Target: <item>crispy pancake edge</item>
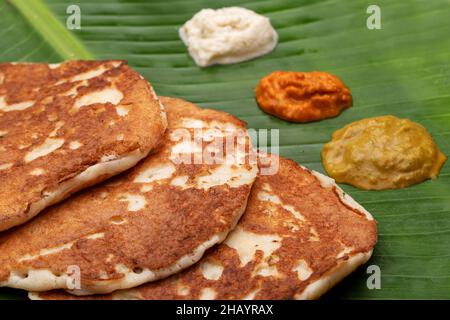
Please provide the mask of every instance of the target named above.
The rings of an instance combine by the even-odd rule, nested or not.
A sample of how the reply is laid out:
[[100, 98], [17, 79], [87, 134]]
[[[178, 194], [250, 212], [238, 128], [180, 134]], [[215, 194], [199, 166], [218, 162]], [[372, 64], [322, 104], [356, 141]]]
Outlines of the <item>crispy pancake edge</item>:
[[[112, 280], [99, 281], [98, 283], [93, 282], [85, 286], [83, 290], [75, 291], [78, 294], [110, 292], [117, 289], [133, 286], [149, 281], [153, 281], [171, 274], [189, 266], [201, 258], [205, 250], [209, 248], [218, 242], [223, 241], [228, 233], [235, 225], [245, 210], [251, 184], [244, 187], [239, 187], [239, 193], [246, 192], [245, 200], [242, 204], [233, 214], [233, 220], [224, 231], [216, 234], [212, 234], [208, 240], [198, 245], [194, 251], [183, 256], [172, 264], [164, 268], [158, 269], [144, 269], [138, 274], [132, 272], [126, 277], [120, 281]], [[192, 104], [182, 100], [173, 98], [161, 98], [162, 102], [166, 105], [168, 111], [176, 116], [183, 115], [187, 118], [192, 117], [196, 120], [196, 116], [206, 121], [216, 121], [235, 124], [238, 127], [244, 129], [245, 123], [232, 116], [222, 112], [214, 110], [202, 109]], [[62, 274], [56, 275], [46, 268], [39, 270], [29, 270], [26, 278], [21, 278], [20, 275], [16, 278], [11, 278], [2, 284], [6, 285], [23, 288], [31, 286], [35, 287], [35, 290], [48, 290], [49, 283], [59, 287], [65, 287], [68, 279], [67, 275]], [[253, 181], [256, 177], [256, 164], [254, 167], [254, 176]], [[77, 201], [72, 198], [67, 201]]]
[[[359, 266], [367, 262], [371, 257], [376, 240], [376, 224], [371, 214], [349, 196], [342, 191], [334, 182], [334, 180], [322, 174], [297, 165], [294, 161], [285, 159], [280, 159], [293, 168], [297, 166], [310, 173], [314, 176], [323, 188], [333, 190], [336, 195], [344, 205], [364, 217], [372, 226], [372, 230], [375, 234], [367, 234], [368, 239], [372, 239], [364, 246], [355, 252], [336, 260], [337, 263], [312, 281], [306, 287], [300, 288], [293, 293], [291, 298], [296, 299], [317, 299], [339, 282], [355, 270]], [[167, 284], [167, 290], [171, 290], [170, 279], [174, 279], [174, 283], [178, 283], [176, 279], [183, 279], [183, 276], [190, 273], [196, 272], [198, 266], [207, 259], [211, 258], [211, 252], [217, 253], [218, 247], [224, 247], [224, 245], [219, 245], [209, 251], [200, 262], [189, 269], [179, 274], [158, 282], [127, 290], [121, 290], [108, 295], [82, 297], [85, 299], [145, 299], [145, 288], [158, 287], [158, 284]], [[71, 299], [80, 299], [62, 291], [54, 291], [45, 293], [29, 292], [29, 298], [34, 300]], [[163, 294], [165, 286], [161, 286], [162, 297], [155, 296], [154, 298], [171, 299], [171, 293]], [[142, 287], [142, 293], [139, 291]], [[252, 198], [254, 196], [252, 190]], [[212, 257], [214, 260], [214, 253]]]
[[[54, 65], [38, 63], [34, 64], [18, 64], [4, 63], [0, 64], [0, 74], [4, 76], [0, 88], [0, 95], [4, 103], [16, 103], [32, 97], [34, 104], [29, 108], [13, 110], [0, 109], [0, 131], [6, 132], [6, 139], [0, 146], [5, 149], [12, 166], [10, 170], [0, 170], [3, 179], [8, 178], [8, 187], [11, 193], [0, 200], [0, 231], [22, 224], [35, 216], [44, 209], [68, 197], [73, 193], [111, 177], [132, 167], [149, 153], [160, 141], [167, 125], [163, 106], [147, 81], [129, 67], [125, 61], [113, 60], [103, 61], [69, 61]], [[28, 144], [24, 150], [14, 149], [26, 136], [28, 127], [23, 128], [25, 133], [9, 137], [7, 131], [14, 131], [14, 122], [29, 124], [39, 129], [40, 123], [47, 126], [54, 125], [53, 132], [44, 132], [54, 139], [64, 139], [64, 144], [70, 144], [65, 138], [71, 128], [65, 127], [65, 122], [76, 121], [70, 118], [76, 118], [79, 123], [84, 123], [83, 117], [92, 122], [95, 112], [102, 112], [103, 108], [112, 115], [115, 105], [94, 103], [90, 106], [82, 106], [82, 111], [70, 116], [67, 103], [73, 103], [93, 92], [108, 88], [108, 82], [123, 92], [123, 97], [121, 101], [130, 110], [125, 121], [118, 117], [121, 128], [125, 132], [132, 127], [135, 131], [130, 138], [124, 133], [124, 141], [118, 141], [117, 146], [104, 144], [101, 137], [94, 142], [89, 140], [91, 152], [80, 151], [85, 147], [76, 140], [75, 150], [71, 147], [65, 146], [29, 162], [20, 160], [19, 156], [28, 155], [42, 145], [42, 138]], [[85, 129], [94, 137], [100, 132], [98, 128]], [[53, 154], [64, 148], [64, 153], [56, 161]], [[88, 72], [103, 69], [103, 73], [93, 77]], [[76, 81], [71, 80], [83, 74], [87, 79]], [[114, 159], [100, 159], [111, 154], [117, 154]], [[25, 82], [21, 79], [27, 71], [31, 72]], [[58, 121], [52, 119], [47, 121], [46, 117], [56, 117]], [[90, 114], [89, 107], [96, 111]]]

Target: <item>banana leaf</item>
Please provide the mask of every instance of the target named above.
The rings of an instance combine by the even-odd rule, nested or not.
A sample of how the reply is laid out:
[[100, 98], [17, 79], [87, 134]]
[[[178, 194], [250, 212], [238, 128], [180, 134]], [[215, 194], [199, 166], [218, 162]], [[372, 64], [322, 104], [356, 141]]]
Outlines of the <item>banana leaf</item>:
[[[0, 0], [0, 61], [58, 62], [67, 59], [125, 59], [153, 84], [158, 94], [183, 98], [204, 106], [229, 112], [248, 122], [250, 129], [280, 129], [280, 154], [315, 170], [324, 172], [319, 152], [335, 130], [353, 121], [368, 117], [389, 114], [409, 118], [425, 126], [446, 155], [450, 155], [450, 2], [446, 0], [412, 0], [396, 1], [380, 0], [376, 3], [381, 9], [381, 29], [369, 30], [365, 24], [369, 15], [366, 11], [372, 1], [300, 0], [225, 1], [179, 0], [132, 1], [118, 0], [101, 1], [77, 0], [81, 13], [81, 29], [66, 30], [67, 8], [73, 2], [68, 0]], [[373, 214], [378, 222], [379, 240], [371, 260], [330, 292], [325, 299], [450, 299], [450, 165], [447, 161], [438, 178], [402, 190], [364, 191], [345, 185], [341, 186]], [[275, 51], [263, 57], [240, 64], [200, 68], [195, 65], [178, 36], [178, 28], [200, 9], [207, 7], [219, 8], [226, 6], [242, 6], [268, 16], [281, 37]], [[319, 70], [336, 74], [350, 87], [355, 104], [336, 118], [307, 124], [288, 123], [268, 115], [260, 110], [254, 100], [254, 89], [260, 78], [274, 70], [308, 71]], [[381, 272], [381, 289], [368, 289], [367, 265], [378, 265]], [[24, 298], [24, 291], [0, 288], [0, 298]]]

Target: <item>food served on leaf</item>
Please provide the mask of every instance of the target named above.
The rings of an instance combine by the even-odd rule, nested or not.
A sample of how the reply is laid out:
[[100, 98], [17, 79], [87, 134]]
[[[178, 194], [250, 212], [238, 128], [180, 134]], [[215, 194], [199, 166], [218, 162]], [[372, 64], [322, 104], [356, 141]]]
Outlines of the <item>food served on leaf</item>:
[[213, 9], [203, 9], [196, 14], [180, 28], [179, 35], [187, 47], [190, 54], [198, 66], [204, 67], [216, 64], [227, 64], [241, 62], [247, 60], [266, 54], [271, 51], [276, 47], [278, 40], [278, 36], [271, 24], [268, 18], [256, 13], [251, 10], [239, 7], [229, 7], [215, 10]]
[[[257, 168], [244, 123], [231, 115], [218, 111], [200, 108], [183, 100], [171, 98], [161, 98], [167, 109], [169, 126], [162, 145], [132, 169], [97, 186], [86, 190], [47, 210], [30, 222], [0, 236], [0, 285], [34, 291], [57, 289], [74, 289], [68, 270], [74, 266], [78, 268], [81, 288], [74, 290], [74, 294], [107, 293], [115, 290], [133, 287], [174, 274], [198, 261], [206, 250], [215, 244], [222, 241], [234, 227], [245, 210], [249, 194], [257, 173]], [[214, 154], [214, 159], [209, 159], [208, 155]]]
[[324, 167], [328, 174], [338, 182], [347, 183], [363, 189], [372, 189], [377, 190], [402, 188], [437, 176], [447, 157], [442, 153], [430, 134], [423, 126], [408, 119], [401, 119], [390, 115], [378, 117], [370, 118], [354, 122], [333, 133], [331, 141], [325, 145], [322, 151], [322, 159]]
[[[299, 166], [293, 161], [279, 158], [279, 171], [273, 175], [259, 175], [254, 184], [245, 213], [234, 230], [230, 233], [225, 242], [209, 250], [200, 262], [181, 273], [160, 281], [143, 285], [137, 288], [117, 291], [109, 295], [81, 297], [85, 299], [313, 299], [319, 297], [369, 259], [377, 239], [376, 224], [371, 215], [338, 187], [333, 180], [321, 174]], [[79, 299], [61, 290], [29, 294], [32, 299]]]
[[285, 120], [293, 122], [307, 122], [316, 121], [337, 116], [345, 109], [352, 105], [352, 97], [349, 90], [340, 79], [335, 76], [325, 72], [298, 72], [276, 71], [261, 79], [256, 89], [256, 99], [258, 104], [262, 110], [270, 114]]
[[162, 139], [166, 125], [166, 116], [162, 106], [148, 82], [135, 72], [123, 61], [71, 61], [60, 64], [2, 63], [0, 69], [0, 231], [24, 223], [45, 208], [62, 200], [74, 192], [99, 182], [132, 167], [149, 153]]

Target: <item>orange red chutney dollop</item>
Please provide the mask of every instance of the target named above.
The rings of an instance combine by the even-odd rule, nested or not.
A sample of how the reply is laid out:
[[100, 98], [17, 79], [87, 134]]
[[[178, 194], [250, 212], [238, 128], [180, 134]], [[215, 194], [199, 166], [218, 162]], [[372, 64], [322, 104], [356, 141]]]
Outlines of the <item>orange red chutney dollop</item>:
[[298, 72], [276, 71], [261, 79], [256, 89], [256, 99], [261, 109], [270, 114], [285, 120], [293, 122], [307, 122], [316, 121], [337, 116], [345, 109], [352, 105], [352, 97], [349, 90], [339, 78], [329, 73], [316, 71], [312, 72]]

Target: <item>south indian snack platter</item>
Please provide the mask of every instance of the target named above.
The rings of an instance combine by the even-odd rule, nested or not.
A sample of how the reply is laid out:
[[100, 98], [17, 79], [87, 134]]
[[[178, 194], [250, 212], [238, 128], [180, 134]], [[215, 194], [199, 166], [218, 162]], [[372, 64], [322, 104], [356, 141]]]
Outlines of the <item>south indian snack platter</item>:
[[[322, 174], [304, 164], [259, 147], [246, 121], [206, 103], [197, 103], [182, 96], [161, 96], [158, 87], [139, 73], [140, 69], [119, 56], [109, 59], [66, 59], [38, 62], [8, 61], [0, 64], [0, 286], [17, 289], [33, 300], [96, 300], [100, 299], [181, 300], [318, 299], [371, 259], [378, 242], [377, 218], [384, 212], [370, 212], [343, 189], [385, 196], [392, 190], [409, 189], [424, 183], [436, 183], [446, 162], [445, 146], [440, 145], [425, 123], [382, 111], [344, 124], [335, 130], [317, 154], [322, 162]], [[220, 78], [220, 70], [268, 58], [275, 54], [282, 38], [267, 16], [244, 7], [226, 6], [214, 9], [202, 8], [177, 29], [179, 39], [196, 68]], [[287, 123], [301, 134], [302, 127], [346, 117], [359, 109], [359, 98], [338, 72], [329, 73], [317, 62], [313, 68], [285, 64], [260, 76], [251, 93], [255, 103], [248, 107], [258, 109], [277, 123]]]

